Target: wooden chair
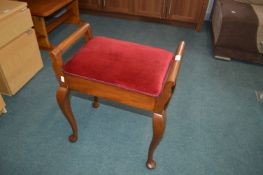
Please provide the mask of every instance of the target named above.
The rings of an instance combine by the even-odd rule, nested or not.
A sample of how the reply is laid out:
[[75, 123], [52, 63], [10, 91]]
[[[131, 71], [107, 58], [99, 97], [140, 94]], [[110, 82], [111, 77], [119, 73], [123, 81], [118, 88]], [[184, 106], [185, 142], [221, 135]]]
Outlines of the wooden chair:
[[[50, 43], [50, 42], [48, 38], [48, 33], [55, 29], [58, 26], [64, 22], [67, 22], [73, 24], [79, 24], [80, 22], [78, 4], [78, 0], [21, 0], [27, 2], [31, 12], [32, 18], [36, 32], [37, 37], [39, 46], [43, 49], [50, 50], [55, 47]], [[50, 17], [63, 8], [65, 8], [66, 12], [62, 15], [57, 18], [54, 18], [54, 19], [51, 23], [47, 24], [46, 22], [46, 18]]]
[[[69, 94], [71, 90], [94, 96], [93, 108], [97, 108], [99, 105], [98, 98], [104, 98], [108, 99], [137, 108], [153, 112], [152, 122], [153, 126], [153, 136], [148, 153], [148, 159], [146, 165], [149, 169], [155, 168], [156, 164], [153, 158], [154, 151], [163, 135], [165, 128], [165, 124], [166, 118], [165, 109], [172, 95], [173, 90], [176, 84], [176, 80], [179, 72], [180, 65], [180, 61], [184, 51], [185, 43], [182, 41], [177, 49], [176, 54], [160, 49], [133, 43], [113, 39], [102, 37], [93, 37], [90, 25], [84, 23], [81, 27], [70, 36], [51, 51], [50, 55], [52, 59], [53, 68], [60, 85], [57, 90], [57, 101], [61, 109], [69, 123], [73, 132], [69, 137], [70, 142], [75, 142], [78, 137], [77, 125], [72, 112], [69, 99]], [[64, 65], [62, 58], [62, 53], [72, 45], [77, 40], [82, 36], [85, 36], [86, 44], [73, 57]]]

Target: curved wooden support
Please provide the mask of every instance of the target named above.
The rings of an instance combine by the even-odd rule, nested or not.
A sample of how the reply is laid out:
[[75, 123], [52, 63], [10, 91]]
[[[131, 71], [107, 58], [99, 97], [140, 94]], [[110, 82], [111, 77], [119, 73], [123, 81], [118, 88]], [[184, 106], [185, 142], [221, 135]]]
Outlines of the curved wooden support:
[[166, 83], [166, 84], [161, 95], [156, 101], [155, 107], [154, 110], [155, 113], [161, 113], [161, 111], [164, 111], [166, 107], [169, 102], [172, 95], [173, 90], [174, 86], [174, 84], [170, 82], [168, 83]]
[[98, 108], [100, 105], [98, 101], [98, 97], [94, 96], [94, 100], [92, 104], [93, 108]]
[[170, 71], [166, 82], [161, 95], [156, 99], [155, 106], [153, 111], [156, 113], [159, 113], [165, 110], [166, 106], [168, 105], [171, 97], [174, 91], [175, 85], [176, 87], [176, 82], [179, 72], [181, 61], [181, 59], [184, 53], [185, 47], [185, 42], [183, 41], [182, 40], [177, 48], [174, 59], [170, 68]]
[[83, 35], [86, 41], [87, 41], [91, 39], [93, 37], [91, 28], [90, 24], [81, 21], [79, 22], [81, 27], [78, 29], [67, 38], [64, 40], [51, 51], [49, 53], [50, 56], [52, 61], [53, 69], [56, 75], [56, 76], [60, 83], [60, 85], [63, 85], [60, 80], [61, 76], [63, 76], [63, 71], [62, 73], [64, 63], [63, 62], [62, 55], [65, 50], [66, 50], [80, 38], [81, 38]]
[[57, 90], [56, 96], [58, 104], [61, 110], [64, 114], [64, 115], [68, 121], [72, 129], [73, 134], [69, 136], [69, 141], [74, 142], [76, 142], [78, 137], [77, 125], [73, 114], [71, 108], [70, 102], [69, 99], [69, 94], [70, 92], [68, 88], [60, 86]]
[[159, 143], [164, 133], [165, 129], [166, 121], [165, 113], [163, 110], [162, 114], [160, 114], [154, 113], [153, 116], [153, 120], [152, 118], [153, 124], [153, 135], [151, 143], [149, 148], [148, 155], [148, 159], [146, 163], [147, 168], [150, 169], [154, 169], [156, 167], [156, 163], [154, 159], [153, 158], [154, 151]]

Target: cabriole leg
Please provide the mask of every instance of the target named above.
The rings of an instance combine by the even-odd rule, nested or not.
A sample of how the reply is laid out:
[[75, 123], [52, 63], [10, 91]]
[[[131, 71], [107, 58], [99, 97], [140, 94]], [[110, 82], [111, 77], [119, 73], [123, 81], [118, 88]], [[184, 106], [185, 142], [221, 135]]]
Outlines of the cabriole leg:
[[98, 108], [100, 104], [99, 105], [98, 98], [99, 97], [94, 96], [94, 100], [92, 104], [93, 108]]
[[154, 169], [156, 167], [156, 163], [154, 159], [153, 158], [154, 151], [159, 143], [163, 135], [165, 130], [166, 120], [165, 112], [163, 110], [162, 114], [160, 114], [154, 113], [153, 116], [153, 120], [152, 118], [153, 124], [153, 135], [151, 143], [149, 148], [148, 155], [148, 159], [146, 164], [147, 168], [152, 169]]
[[78, 135], [77, 129], [77, 125], [73, 114], [72, 112], [70, 103], [69, 99], [69, 95], [70, 91], [65, 87], [59, 87], [57, 90], [56, 96], [58, 104], [61, 110], [64, 114], [64, 115], [68, 121], [72, 129], [73, 134], [69, 136], [69, 141], [73, 142], [77, 141]]

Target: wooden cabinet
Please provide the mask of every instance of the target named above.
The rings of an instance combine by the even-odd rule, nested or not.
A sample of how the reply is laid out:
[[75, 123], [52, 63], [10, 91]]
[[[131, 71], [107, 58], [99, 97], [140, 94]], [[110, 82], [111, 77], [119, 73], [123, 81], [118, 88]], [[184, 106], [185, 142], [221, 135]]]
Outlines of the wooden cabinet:
[[[25, 8], [23, 8], [18, 11], [20, 13], [15, 13], [11, 16], [5, 16], [0, 15], [0, 33], [1, 37], [0, 42], [0, 48], [3, 47], [3, 46], [14, 38], [18, 36], [33, 26], [33, 24], [31, 18], [29, 9]], [[7, 10], [6, 13], [12, 13], [12, 11], [11, 10]], [[2, 18], [4, 20], [1, 20], [1, 16]]]
[[91, 9], [96, 10], [100, 8], [101, 4], [101, 0], [80, 0], [79, 2], [79, 6], [86, 9]]
[[30, 29], [20, 35], [15, 41], [9, 43], [3, 48], [1, 48], [0, 53], [0, 83], [1, 81], [0, 89], [1, 93], [8, 95], [13, 95], [27, 83], [42, 67], [43, 66], [42, 61], [40, 58], [40, 54], [35, 34], [34, 29]]
[[0, 94], [13, 95], [25, 85], [43, 66], [43, 65], [38, 46], [34, 29], [31, 29], [33, 25], [29, 9], [26, 7], [26, 3], [22, 2], [10, 1], [0, 1], [0, 42]]
[[[106, 12], [111, 12], [125, 14], [142, 17], [149, 17], [158, 20], [162, 22], [182, 22], [194, 25], [196, 30], [196, 31], [200, 31], [203, 23], [208, 3], [208, 0], [98, 0], [93, 2], [97, 4], [97, 11]], [[79, 6], [81, 9], [92, 10], [96, 9], [92, 6], [91, 0], [79, 0]]]
[[113, 12], [126, 13], [128, 14], [133, 13], [134, 0], [102, 0], [102, 6], [104, 11]]
[[144, 0], [135, 0], [135, 14], [141, 16], [152, 17], [161, 18], [165, 17], [166, 4], [166, 0], [152, 0], [148, 1]]

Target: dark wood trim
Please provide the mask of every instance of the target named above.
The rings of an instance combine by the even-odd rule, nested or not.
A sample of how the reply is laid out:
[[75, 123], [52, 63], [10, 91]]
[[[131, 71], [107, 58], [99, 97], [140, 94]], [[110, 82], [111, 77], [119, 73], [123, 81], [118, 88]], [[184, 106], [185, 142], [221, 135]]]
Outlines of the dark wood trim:
[[[196, 31], [200, 31], [204, 22], [204, 17], [206, 13], [208, 2], [208, 0], [194, 0], [190, 1], [180, 0], [155, 0], [147, 2], [149, 8], [142, 7], [138, 4], [146, 3], [140, 0], [134, 0], [132, 4], [129, 0], [122, 1], [125, 5], [129, 4], [128, 9], [131, 9], [127, 11], [127, 6], [123, 5], [123, 7], [119, 4], [113, 5], [111, 3], [112, 7], [108, 7], [104, 5], [98, 6], [95, 9], [94, 4], [90, 4], [89, 2], [84, 0], [80, 0], [80, 6], [81, 12], [99, 15], [115, 17], [128, 19], [148, 21], [157, 22], [167, 24], [177, 25], [181, 26], [194, 27]], [[106, 0], [98, 0], [98, 4], [105, 4]], [[157, 11], [152, 7], [160, 7], [161, 9]], [[162, 4], [160, 5], [160, 1]]]
[[199, 32], [201, 31], [203, 24], [205, 19], [204, 19], [206, 14], [208, 3], [208, 1], [203, 1], [203, 6], [200, 17], [199, 18], [198, 22], [195, 28], [196, 31]]
[[178, 21], [173, 20], [169, 19], [162, 19], [153, 17], [139, 16], [131, 15], [127, 14], [123, 14], [114, 12], [104, 12], [96, 10], [92, 10], [80, 9], [80, 12], [83, 13], [100, 16], [104, 16], [117, 18], [129, 20], [135, 20], [147, 22], [155, 22], [163, 24], [174, 25], [182, 27], [193, 28], [194, 28], [196, 24], [194, 23]]

